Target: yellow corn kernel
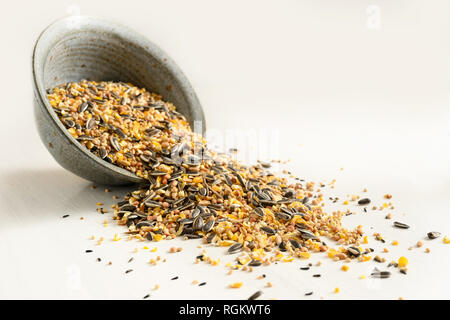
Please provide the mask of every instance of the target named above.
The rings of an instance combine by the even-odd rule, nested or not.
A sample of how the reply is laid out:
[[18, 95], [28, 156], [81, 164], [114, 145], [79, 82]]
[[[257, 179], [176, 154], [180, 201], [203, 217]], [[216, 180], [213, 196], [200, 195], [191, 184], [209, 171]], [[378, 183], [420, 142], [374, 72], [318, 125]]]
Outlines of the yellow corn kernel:
[[157, 234], [153, 237], [154, 241], [156, 241], [157, 242], [161, 240], [163, 237], [161, 234]]
[[364, 244], [368, 244], [368, 236], [364, 236], [363, 241]]
[[334, 290], [334, 294], [335, 292], [336, 294], [340, 292], [340, 289], [339, 288], [335, 288]]
[[345, 272], [349, 270], [349, 266], [347, 265], [343, 265], [341, 268], [341, 270], [345, 271]]
[[449, 239], [446, 235], [443, 239], [443, 241], [445, 244], [449, 244], [450, 242], [450, 237]]
[[120, 236], [119, 238], [117, 232], [114, 236], [113, 241], [117, 241], [121, 240]]
[[232, 288], [239, 288], [241, 287], [243, 283], [241, 282], [235, 282], [237, 283], [230, 284], [229, 287]]
[[222, 241], [218, 244], [221, 246], [227, 247], [232, 245], [234, 242], [230, 241], [228, 241], [224, 240], [226, 241]]
[[334, 257], [338, 252], [336, 250], [332, 249], [331, 248], [328, 252], [328, 257], [333, 258], [334, 258]]
[[311, 255], [311, 253], [309, 252], [300, 252], [300, 257], [305, 259], [309, 259]]
[[402, 257], [399, 258], [398, 263], [398, 267], [403, 268], [407, 266], [408, 264], [408, 260], [407, 258], [402, 256]]
[[392, 243], [393, 246], [396, 246], [400, 243], [398, 241], [394, 240]]
[[203, 179], [201, 176], [196, 176], [198, 177], [193, 178], [192, 182], [195, 183], [202, 183]]

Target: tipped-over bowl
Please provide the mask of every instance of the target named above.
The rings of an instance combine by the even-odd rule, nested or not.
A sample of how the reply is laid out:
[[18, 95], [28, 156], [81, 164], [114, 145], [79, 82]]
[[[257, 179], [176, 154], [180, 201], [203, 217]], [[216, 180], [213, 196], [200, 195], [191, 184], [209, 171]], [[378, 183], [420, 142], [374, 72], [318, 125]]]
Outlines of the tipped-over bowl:
[[179, 112], [185, 116], [192, 126], [194, 122], [200, 121], [204, 132], [205, 126], [203, 110], [197, 97], [189, 81], [172, 59], [154, 44], [134, 31], [119, 24], [98, 18], [83, 16], [71, 16], [56, 21], [45, 29], [36, 41], [32, 58], [33, 83], [35, 102], [35, 118], [40, 137], [49, 152], [62, 167], [83, 178], [104, 185], [122, 185], [143, 182], [143, 179], [128, 171], [105, 161], [95, 155], [73, 138], [61, 122], [48, 101], [46, 90], [67, 82], [76, 82], [83, 79], [99, 81], [120, 81], [129, 82], [139, 87], [143, 87], [152, 92], [162, 95], [163, 100], [173, 103]]

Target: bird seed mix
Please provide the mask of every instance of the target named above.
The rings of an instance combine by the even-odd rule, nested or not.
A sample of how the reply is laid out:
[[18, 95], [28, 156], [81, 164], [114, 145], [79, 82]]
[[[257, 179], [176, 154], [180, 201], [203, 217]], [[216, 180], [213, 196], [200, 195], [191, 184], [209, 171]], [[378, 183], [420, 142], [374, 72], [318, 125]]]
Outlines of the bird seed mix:
[[[186, 239], [203, 239], [204, 243], [226, 247], [229, 254], [239, 253], [235, 266], [227, 264], [230, 269], [244, 268], [250, 271], [261, 265], [268, 265], [277, 261], [288, 262], [296, 258], [309, 258], [312, 252], [326, 252], [331, 259], [346, 261], [356, 259], [360, 261], [369, 261], [373, 252], [370, 248], [362, 249], [360, 245], [368, 243], [361, 226], [350, 231], [342, 226], [342, 218], [353, 213], [337, 211], [332, 213], [323, 212], [324, 197], [317, 185], [294, 177], [280, 177], [270, 171], [271, 164], [261, 161], [253, 165], [245, 165], [227, 154], [208, 149], [207, 143], [201, 135], [194, 133], [185, 117], [177, 111], [173, 104], [163, 101], [161, 96], [124, 82], [97, 82], [84, 80], [77, 83], [67, 83], [48, 91], [48, 98], [53, 109], [72, 136], [93, 153], [102, 159], [125, 169], [147, 181], [114, 206], [114, 218], [121, 225], [127, 226], [127, 235], [142, 240], [157, 241], [179, 237]], [[371, 203], [370, 199], [354, 196], [343, 202], [356, 201], [367, 212], [366, 206]], [[338, 249], [330, 248], [319, 237], [332, 239], [342, 246]], [[218, 262], [203, 254], [196, 258], [197, 262], [205, 261], [215, 266]], [[391, 276], [389, 271], [377, 271], [371, 276], [385, 278]], [[410, 228], [406, 224], [396, 221], [393, 226], [403, 229]], [[440, 236], [439, 232], [429, 232], [428, 237], [432, 239]], [[385, 242], [381, 235], [377, 233], [374, 239]], [[329, 198], [334, 204], [339, 198]], [[343, 266], [342, 270], [347, 271], [349, 266]], [[232, 288], [241, 287], [233, 283]], [[383, 207], [393, 206], [390, 202]], [[405, 264], [403, 259], [398, 264]]]
[[232, 159], [229, 155], [209, 150], [205, 140], [199, 135], [193, 132], [184, 116], [177, 112], [173, 104], [162, 101], [160, 96], [126, 83], [82, 81], [78, 83], [69, 83], [55, 88], [48, 93], [50, 103], [71, 135], [92, 152], [104, 160], [126, 169], [149, 181], [129, 194], [115, 206], [114, 218], [121, 224], [128, 226], [128, 233], [150, 240], [172, 239], [178, 236], [189, 238], [203, 238], [205, 242], [229, 248], [230, 253], [245, 251], [249, 253], [250, 265], [257, 265], [271, 262], [266, 256], [269, 251], [277, 255], [281, 252], [288, 252], [290, 257], [308, 257], [311, 251], [327, 251], [327, 246], [318, 236], [324, 236], [343, 244], [358, 244], [363, 233], [361, 228], [350, 231], [342, 227], [341, 222], [344, 213], [327, 214], [321, 207], [322, 195], [314, 193], [314, 183], [289, 182], [287, 178], [278, 177], [269, 171], [270, 164], [264, 163], [248, 166]]

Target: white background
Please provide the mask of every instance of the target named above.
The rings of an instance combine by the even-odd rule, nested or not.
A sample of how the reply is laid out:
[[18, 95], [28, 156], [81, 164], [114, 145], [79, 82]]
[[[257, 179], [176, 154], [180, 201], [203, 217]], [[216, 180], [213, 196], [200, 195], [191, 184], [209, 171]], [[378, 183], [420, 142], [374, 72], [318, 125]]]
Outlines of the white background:
[[[150, 292], [150, 299], [244, 299], [261, 288], [266, 299], [320, 299], [449, 299], [450, 268], [450, 246], [439, 240], [425, 240], [424, 248], [407, 250], [434, 229], [450, 236], [449, 196], [450, 192], [450, 2], [409, 0], [269, 1], [16, 1], [3, 3], [0, 17], [2, 46], [0, 64], [1, 115], [0, 200], [0, 298], [35, 298], [140, 299]], [[33, 120], [31, 78], [31, 54], [33, 43], [43, 28], [56, 19], [77, 10], [84, 14], [109, 18], [131, 27], [155, 42], [177, 61], [194, 86], [205, 110], [208, 127], [224, 131], [228, 129], [276, 130], [278, 138], [278, 158], [291, 160], [287, 167], [296, 175], [309, 180], [329, 182], [336, 177], [336, 187], [326, 195], [344, 197], [348, 194], [361, 194], [362, 188], [368, 188], [368, 195], [377, 206], [383, 203], [382, 194], [392, 193], [395, 210], [362, 213], [360, 208], [349, 206], [359, 213], [344, 220], [347, 226], [364, 225], [373, 248], [390, 262], [404, 254], [410, 261], [408, 276], [396, 272], [387, 280], [358, 279], [361, 274], [369, 275], [374, 267], [386, 268], [375, 262], [351, 263], [349, 272], [340, 271], [341, 263], [332, 261], [321, 254], [314, 255], [310, 262], [323, 261], [322, 266], [304, 272], [298, 269], [309, 261], [298, 261], [260, 268], [251, 273], [239, 271], [227, 276], [224, 263], [232, 259], [220, 249], [206, 248], [211, 257], [222, 259], [221, 266], [193, 265], [194, 257], [201, 252], [197, 242], [169, 241], [150, 243], [131, 241], [112, 242], [112, 236], [125, 230], [112, 222], [105, 228], [102, 223], [110, 214], [100, 215], [95, 210], [97, 201], [112, 205], [111, 194], [124, 194], [125, 188], [106, 195], [103, 186], [91, 191], [90, 184], [59, 167], [40, 142]], [[395, 219], [410, 224], [410, 230], [395, 230], [384, 216], [391, 211]], [[388, 241], [382, 246], [370, 236], [377, 230]], [[148, 260], [159, 255], [168, 261], [151, 267]], [[91, 235], [106, 237], [102, 247], [88, 239]], [[228, 289], [226, 285], [236, 281], [244, 281], [242, 289]], [[183, 253], [167, 254], [171, 246], [183, 246]], [[145, 245], [159, 248], [155, 254], [141, 248]], [[194, 279], [208, 284], [200, 288], [191, 284]], [[379, 252], [384, 246], [391, 250], [387, 255]], [[399, 240], [399, 247], [390, 246], [391, 240]], [[266, 280], [255, 279], [262, 273], [267, 275]], [[267, 281], [272, 282], [273, 288], [263, 288]], [[339, 294], [331, 293], [336, 286], [342, 290]], [[312, 278], [314, 273], [322, 273], [322, 278]], [[326, 206], [329, 211], [343, 206]], [[309, 290], [315, 293], [309, 297], [303, 296]], [[94, 253], [86, 254], [85, 249], [93, 249]], [[430, 254], [424, 252], [425, 247], [432, 249]], [[151, 290], [157, 283], [160, 290]], [[125, 275], [125, 269], [135, 270]]]

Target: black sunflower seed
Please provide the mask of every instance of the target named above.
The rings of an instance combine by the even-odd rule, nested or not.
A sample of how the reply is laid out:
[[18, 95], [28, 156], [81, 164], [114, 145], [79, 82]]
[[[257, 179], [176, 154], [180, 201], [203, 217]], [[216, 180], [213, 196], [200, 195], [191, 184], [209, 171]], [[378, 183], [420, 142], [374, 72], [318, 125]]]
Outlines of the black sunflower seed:
[[264, 227], [266, 226], [262, 227], [261, 226], [261, 230], [267, 233], [267, 234], [274, 235], [276, 234], [276, 231], [268, 227]]
[[317, 240], [318, 238], [316, 237], [314, 233], [313, 233], [308, 230], [303, 229], [299, 229], [300, 235], [302, 238], [306, 240], [311, 239]]
[[371, 200], [368, 198], [363, 198], [362, 200], [361, 198], [358, 202], [358, 205], [366, 205], [370, 204]]
[[295, 194], [295, 192], [293, 190], [289, 190], [285, 192], [284, 197], [289, 198], [293, 197]]
[[200, 215], [201, 213], [200, 209], [198, 207], [194, 209], [193, 209], [191, 213], [191, 218], [193, 219]]
[[85, 126], [86, 129], [92, 129], [95, 125], [95, 119], [93, 118], [89, 118], [86, 123]]
[[154, 201], [150, 199], [146, 199], [143, 203], [148, 207], [151, 208], [155, 208], [160, 207], [163, 205], [160, 202]]
[[356, 247], [351, 247], [347, 248], [347, 251], [351, 256], [358, 257], [361, 253], [360, 249]]
[[214, 220], [210, 220], [208, 221], [203, 225], [202, 230], [204, 232], [208, 232], [212, 230], [214, 226], [215, 222]]
[[158, 171], [156, 170], [149, 173], [151, 176], [162, 176], [167, 174], [167, 173], [163, 171]]
[[297, 241], [293, 239], [291, 239], [289, 240], [291, 244], [294, 248], [299, 249], [302, 247], [300, 243]]
[[120, 137], [123, 139], [127, 138], [127, 136], [121, 129], [117, 128], [114, 129], [114, 130], [118, 135]]
[[439, 232], [430, 232], [428, 233], [427, 234], [428, 238], [431, 239], [435, 239], [440, 237], [441, 235], [441, 233]]
[[255, 300], [261, 296], [262, 295], [262, 291], [258, 291], [256, 292], [249, 297], [248, 300]]
[[64, 122], [65, 126], [71, 128], [75, 126], [75, 122], [74, 121], [69, 119], [66, 119], [62, 121]]
[[411, 227], [410, 226], [400, 222], [396, 221], [395, 220], [394, 225], [395, 227], [403, 229], [407, 229]]
[[185, 234], [184, 236], [189, 239], [198, 239], [202, 238], [202, 236], [197, 234], [192, 234], [192, 233], [190, 234]]
[[119, 208], [120, 211], [126, 211], [133, 212], [137, 209], [135, 205], [127, 204], [124, 205], [120, 207]]
[[207, 243], [211, 243], [214, 239], [216, 236], [217, 235], [213, 232], [214, 233], [210, 233], [207, 237], [206, 239]]
[[77, 140], [80, 141], [90, 141], [94, 140], [94, 138], [90, 136], [84, 135], [82, 135], [78, 137]]
[[88, 103], [84, 102], [80, 104], [78, 108], [78, 112], [81, 113], [87, 110], [88, 106]]
[[384, 279], [382, 278], [389, 278], [391, 274], [389, 271], [376, 271], [371, 274], [372, 277], [380, 278]]
[[286, 220], [286, 221], [291, 219], [291, 215], [287, 213], [281, 212], [276, 212], [275, 215], [278, 219], [282, 220]]
[[149, 221], [141, 221], [136, 224], [136, 228], [138, 228], [138, 229], [144, 226], [153, 226], [153, 224]]
[[122, 149], [121, 148], [120, 146], [117, 138], [113, 136], [111, 136], [110, 141], [112, 147], [118, 152]]
[[261, 207], [257, 207], [251, 212], [253, 213], [260, 217], [264, 217], [265, 213], [264, 214], [264, 209]]
[[231, 245], [228, 250], [228, 253], [231, 254], [236, 253], [242, 250], [243, 245], [240, 243], [234, 243], [236, 244]]
[[302, 267], [299, 269], [306, 271], [310, 269], [310, 267], [308, 266], [306, 267]]
[[193, 224], [193, 229], [196, 230], [200, 230], [202, 229], [204, 225], [204, 221], [202, 217], [200, 216], [198, 216], [194, 219]]
[[105, 148], [102, 147], [98, 149], [98, 152], [101, 159], [103, 159], [107, 156], [107, 152]]
[[261, 266], [262, 264], [262, 262], [258, 260], [253, 260], [247, 265], [250, 266], [254, 267]]

